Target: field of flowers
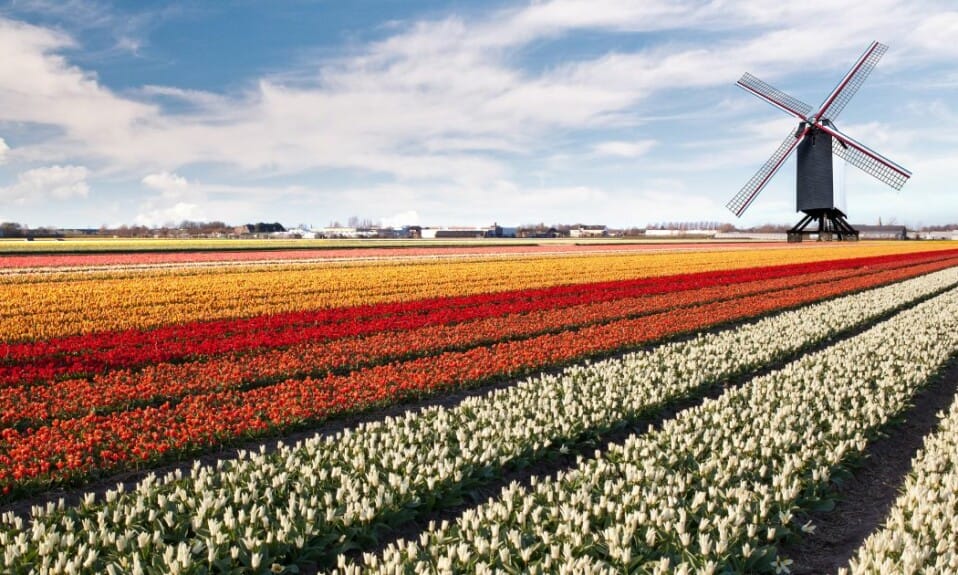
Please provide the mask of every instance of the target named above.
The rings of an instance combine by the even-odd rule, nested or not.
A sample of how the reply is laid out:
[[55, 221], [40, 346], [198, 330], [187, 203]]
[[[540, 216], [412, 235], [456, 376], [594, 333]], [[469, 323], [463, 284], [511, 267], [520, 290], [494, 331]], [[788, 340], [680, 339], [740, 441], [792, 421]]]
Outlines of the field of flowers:
[[[302, 258], [157, 254], [0, 255], [0, 506], [0, 545], [5, 572], [174, 573], [295, 572], [320, 570], [406, 572], [788, 572], [793, 564], [778, 548], [815, 526], [802, 518], [832, 499], [835, 479], [907, 410], [910, 401], [958, 352], [958, 250], [947, 243], [888, 242], [838, 246], [683, 246], [553, 250], [444, 248], [443, 254], [404, 252]], [[888, 519], [848, 566], [854, 573], [955, 569], [956, 547], [934, 542], [935, 534], [955, 533], [954, 409], [924, 448]], [[632, 426], [675, 408], [659, 427], [642, 433]], [[570, 464], [540, 476], [534, 470], [559, 457]], [[491, 486], [499, 494], [474, 506], [469, 498]], [[238, 455], [204, 460], [230, 446], [246, 446]], [[524, 484], [503, 481], [528, 469]], [[296, 433], [295, 441], [275, 446], [275, 439]], [[115, 483], [133, 470], [142, 480]]]

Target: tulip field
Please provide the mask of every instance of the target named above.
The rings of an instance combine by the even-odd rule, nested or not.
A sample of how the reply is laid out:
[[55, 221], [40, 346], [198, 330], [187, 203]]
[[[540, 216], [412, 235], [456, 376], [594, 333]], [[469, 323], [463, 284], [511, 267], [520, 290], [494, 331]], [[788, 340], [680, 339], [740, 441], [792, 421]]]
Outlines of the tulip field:
[[[333, 250], [0, 254], [0, 573], [48, 573], [787, 573], [802, 569], [786, 547], [817, 528], [811, 516], [834, 505], [836, 488], [879, 436], [893, 434], [917, 395], [951, 366], [958, 351], [958, 247], [946, 242], [863, 242], [843, 245], [723, 244], [490, 246]], [[886, 515], [841, 570], [848, 573], [958, 573], [958, 405], [956, 401], [926, 438]]]

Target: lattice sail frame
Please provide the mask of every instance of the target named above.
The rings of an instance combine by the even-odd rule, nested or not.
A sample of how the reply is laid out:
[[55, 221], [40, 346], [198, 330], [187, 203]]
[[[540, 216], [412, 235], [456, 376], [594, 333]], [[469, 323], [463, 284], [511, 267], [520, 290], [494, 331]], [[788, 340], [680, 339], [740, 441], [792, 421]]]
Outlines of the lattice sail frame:
[[911, 172], [885, 158], [849, 137], [836, 130], [823, 127], [823, 130], [833, 135], [832, 153], [896, 190], [900, 190], [911, 176]]
[[848, 73], [825, 100], [815, 116], [816, 120], [828, 119], [833, 120], [837, 117], [855, 94], [870, 74], [889, 47], [876, 41], [871, 44]]
[[745, 73], [736, 83], [741, 87], [785, 111], [790, 113], [803, 120], [808, 117], [813, 107], [768, 84], [749, 73]]
[[744, 74], [737, 85], [785, 112], [801, 120], [798, 130], [791, 133], [765, 163], [725, 206], [739, 218], [751, 204], [808, 132], [813, 129], [820, 129], [833, 136], [833, 153], [858, 168], [899, 191], [912, 173], [835, 129], [830, 121], [837, 117], [865, 81], [887, 50], [887, 46], [876, 41], [871, 44], [821, 105], [815, 115], [809, 116], [810, 106], [748, 73]]
[[759, 169], [745, 185], [725, 206], [739, 217], [748, 207], [797, 146], [804, 134], [799, 135], [790, 130], [789, 134], [763, 166]]

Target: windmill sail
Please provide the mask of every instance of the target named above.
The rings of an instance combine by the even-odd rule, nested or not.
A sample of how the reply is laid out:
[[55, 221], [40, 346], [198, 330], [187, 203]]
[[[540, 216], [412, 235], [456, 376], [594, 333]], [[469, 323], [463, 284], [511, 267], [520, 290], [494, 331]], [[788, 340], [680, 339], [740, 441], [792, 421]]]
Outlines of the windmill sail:
[[874, 41], [842, 80], [825, 100], [815, 116], [816, 120], [826, 118], [833, 120], [837, 117], [864, 82], [887, 50], [887, 46]]
[[801, 120], [805, 120], [812, 109], [811, 106], [777, 89], [748, 73], [745, 73], [737, 83], [741, 87], [777, 107], [797, 117]]
[[759, 169], [738, 193], [725, 206], [738, 216], [744, 212], [792, 152], [804, 134], [796, 134], [790, 130], [789, 134], [763, 166]]
[[895, 189], [900, 190], [911, 175], [909, 171], [837, 130], [832, 127], [822, 126], [822, 130], [832, 135], [833, 139], [832, 151], [835, 155]]

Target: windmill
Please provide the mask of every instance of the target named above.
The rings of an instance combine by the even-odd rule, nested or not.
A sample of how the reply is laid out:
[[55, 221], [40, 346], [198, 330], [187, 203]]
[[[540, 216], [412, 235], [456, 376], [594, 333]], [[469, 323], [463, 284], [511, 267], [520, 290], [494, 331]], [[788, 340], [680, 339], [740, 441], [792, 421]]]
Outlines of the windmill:
[[[741, 216], [793, 151], [797, 149], [796, 209], [806, 214], [788, 233], [788, 241], [801, 241], [803, 236], [817, 233], [820, 240], [858, 240], [858, 232], [847, 222], [845, 214], [835, 205], [833, 183], [832, 155], [837, 156], [897, 190], [901, 188], [911, 175], [909, 171], [839, 131], [834, 121], [868, 76], [887, 49], [885, 45], [873, 42], [817, 110], [812, 114], [812, 107], [747, 73], [737, 82], [739, 86], [799, 120], [798, 128], [792, 131], [768, 160], [728, 203], [727, 207], [737, 216]], [[807, 229], [817, 222], [817, 230]]]

